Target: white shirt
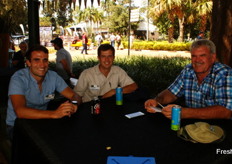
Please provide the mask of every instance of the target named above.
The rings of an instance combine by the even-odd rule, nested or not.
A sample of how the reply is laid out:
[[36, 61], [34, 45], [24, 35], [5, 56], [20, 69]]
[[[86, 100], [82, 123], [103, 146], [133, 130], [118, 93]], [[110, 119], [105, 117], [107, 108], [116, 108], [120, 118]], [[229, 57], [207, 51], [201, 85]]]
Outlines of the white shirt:
[[106, 77], [101, 73], [99, 69], [99, 64], [95, 66], [90, 68], [83, 71], [80, 76], [78, 80], [78, 82], [74, 89], [75, 92], [82, 97], [82, 101], [85, 102], [91, 101], [94, 97], [101, 96], [105, 94], [107, 92], [113, 89], [115, 89], [119, 86], [123, 87], [131, 84], [135, 82], [127, 75], [127, 74], [124, 70], [117, 66], [112, 66], [110, 71], [107, 77]]

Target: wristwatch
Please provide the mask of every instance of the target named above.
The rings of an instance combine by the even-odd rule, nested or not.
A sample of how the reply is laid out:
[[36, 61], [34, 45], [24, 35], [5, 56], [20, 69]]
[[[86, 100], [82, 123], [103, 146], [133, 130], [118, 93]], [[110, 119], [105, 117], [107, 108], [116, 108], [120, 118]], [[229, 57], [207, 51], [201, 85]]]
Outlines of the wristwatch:
[[79, 106], [78, 101], [74, 100], [70, 102], [73, 102], [71, 103], [78, 106], [78, 104]]

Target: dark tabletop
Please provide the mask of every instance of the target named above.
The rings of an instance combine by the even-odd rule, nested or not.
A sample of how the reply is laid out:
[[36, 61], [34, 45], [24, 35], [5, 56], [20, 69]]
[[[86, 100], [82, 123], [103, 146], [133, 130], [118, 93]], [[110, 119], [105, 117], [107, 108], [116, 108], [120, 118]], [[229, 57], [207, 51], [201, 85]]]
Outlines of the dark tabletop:
[[[107, 156], [122, 156], [155, 157], [156, 163], [159, 164], [173, 163], [204, 164], [217, 162], [222, 163], [231, 160], [232, 155], [216, 154], [216, 149], [227, 150], [232, 149], [232, 120], [182, 120], [182, 126], [193, 123], [198, 121], [202, 121], [222, 127], [226, 133], [226, 138], [220, 143], [203, 144], [199, 143], [192, 143], [181, 139], [177, 137], [177, 132], [170, 129], [171, 121], [163, 116], [161, 113], [151, 114], [145, 112], [144, 103], [140, 101], [134, 102], [131, 101], [125, 102], [123, 106], [116, 106], [114, 99], [101, 100], [101, 107], [102, 113], [98, 116], [94, 116], [90, 114], [90, 109], [91, 103], [85, 103], [80, 106], [78, 112], [71, 116], [60, 119], [41, 119], [37, 120], [21, 119], [16, 120], [13, 144], [13, 163], [49, 163], [56, 164], [60, 163], [69, 164], [106, 164]], [[124, 115], [135, 111], [142, 111], [146, 115], [135, 118], [129, 119]]]

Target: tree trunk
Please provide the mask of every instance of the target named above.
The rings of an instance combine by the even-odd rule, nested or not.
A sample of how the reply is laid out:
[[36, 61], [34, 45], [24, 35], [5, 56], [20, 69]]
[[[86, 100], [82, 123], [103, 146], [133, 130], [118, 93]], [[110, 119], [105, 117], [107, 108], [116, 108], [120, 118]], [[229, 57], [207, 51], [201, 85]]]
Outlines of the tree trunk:
[[169, 43], [173, 43], [174, 29], [174, 15], [173, 13], [172, 15], [173, 11], [170, 11], [170, 15], [169, 13], [168, 17], [171, 23], [169, 26], [168, 31], [168, 41]]
[[9, 48], [10, 38], [8, 33], [0, 33], [0, 68], [7, 68], [8, 66], [9, 54], [8, 50], [9, 52]]
[[168, 30], [168, 41], [169, 43], [173, 43], [173, 39], [174, 27], [172, 25]]
[[179, 26], [179, 35], [178, 40], [179, 42], [183, 42], [184, 40], [184, 17], [180, 18], [178, 18]]
[[205, 32], [206, 28], [207, 20], [207, 16], [206, 15], [202, 15], [201, 18], [200, 26], [200, 30], [201, 32]]
[[217, 48], [217, 56], [219, 61], [232, 67], [232, 1], [230, 0], [213, 0], [212, 22], [211, 27], [211, 34], [210, 38], [215, 44]]

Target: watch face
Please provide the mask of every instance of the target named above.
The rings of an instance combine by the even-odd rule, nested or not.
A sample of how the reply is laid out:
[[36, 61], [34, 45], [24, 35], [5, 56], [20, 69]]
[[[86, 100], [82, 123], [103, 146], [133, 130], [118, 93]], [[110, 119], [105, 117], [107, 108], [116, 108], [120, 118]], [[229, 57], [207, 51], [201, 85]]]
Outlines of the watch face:
[[72, 104], [78, 104], [78, 101], [72, 101]]

